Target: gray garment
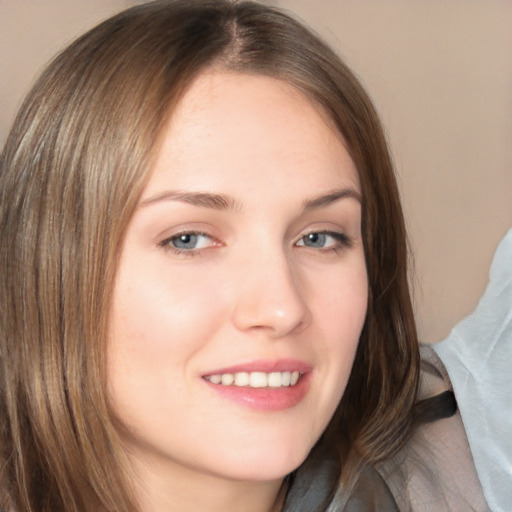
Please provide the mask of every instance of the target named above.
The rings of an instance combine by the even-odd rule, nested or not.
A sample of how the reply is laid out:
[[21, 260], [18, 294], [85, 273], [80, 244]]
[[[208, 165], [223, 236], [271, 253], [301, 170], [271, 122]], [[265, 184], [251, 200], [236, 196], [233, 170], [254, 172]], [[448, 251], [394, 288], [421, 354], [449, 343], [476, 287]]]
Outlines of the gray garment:
[[498, 247], [490, 270], [489, 283], [474, 312], [459, 323], [444, 341], [434, 346], [447, 369], [452, 382], [464, 425], [487, 502], [493, 512], [508, 512], [512, 510], [512, 301], [512, 229], [507, 234]]
[[[451, 416], [427, 423], [421, 425], [401, 452], [391, 459], [378, 466], [378, 470], [390, 488], [401, 512], [464, 512], [469, 511], [486, 512], [490, 510], [485, 501], [459, 411]], [[451, 383], [445, 368], [431, 347], [424, 345], [421, 349], [422, 361], [422, 377], [420, 398], [431, 397], [452, 389]]]
[[[334, 454], [327, 453], [326, 449], [315, 452], [298, 471], [285, 503], [284, 512], [489, 512], [475, 469], [473, 460], [459, 412], [457, 410], [453, 415], [420, 425], [406, 445], [398, 454], [373, 468], [367, 466], [360, 475], [353, 489], [337, 489], [339, 470]], [[422, 360], [421, 399], [435, 396], [452, 389], [450, 380], [442, 363], [431, 347], [421, 347]]]

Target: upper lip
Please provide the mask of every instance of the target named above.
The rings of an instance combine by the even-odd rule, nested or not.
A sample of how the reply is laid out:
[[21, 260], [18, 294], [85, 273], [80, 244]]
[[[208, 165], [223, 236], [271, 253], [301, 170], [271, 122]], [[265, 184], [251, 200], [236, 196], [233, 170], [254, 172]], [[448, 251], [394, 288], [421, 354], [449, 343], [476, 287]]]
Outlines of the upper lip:
[[298, 371], [302, 374], [312, 371], [313, 366], [300, 360], [290, 359], [281, 359], [277, 360], [256, 360], [244, 363], [237, 364], [227, 367], [215, 369], [204, 374], [204, 376], [210, 375], [231, 374], [245, 372], [249, 373], [254, 372], [273, 373], [272, 372]]

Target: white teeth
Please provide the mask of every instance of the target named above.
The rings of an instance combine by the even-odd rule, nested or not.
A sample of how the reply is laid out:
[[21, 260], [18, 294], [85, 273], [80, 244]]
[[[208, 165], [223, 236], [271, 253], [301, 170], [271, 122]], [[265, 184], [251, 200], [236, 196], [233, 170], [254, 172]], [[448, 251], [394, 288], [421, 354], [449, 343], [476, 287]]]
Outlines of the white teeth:
[[250, 375], [250, 387], [256, 388], [260, 388], [267, 387], [268, 385], [268, 381], [267, 374], [262, 372], [251, 372]]
[[282, 386], [282, 382], [281, 373], [279, 372], [273, 372], [268, 375], [268, 386], [271, 387], [280, 387]]
[[223, 374], [221, 380], [222, 385], [224, 386], [228, 386], [234, 383], [234, 375], [232, 374]]
[[235, 385], [238, 386], [248, 386], [250, 382], [249, 373], [245, 372], [240, 372], [242, 373], [236, 373], [235, 376]]
[[[282, 373], [281, 380], [282, 386], [289, 386], [291, 383], [291, 372], [287, 371]], [[297, 372], [296, 372], [297, 374], [299, 373]]]
[[259, 372], [240, 372], [233, 374], [217, 374], [205, 376], [204, 379], [214, 384], [228, 386], [234, 385], [240, 387], [265, 388], [267, 387], [274, 388], [293, 386], [298, 382], [300, 375], [300, 371], [273, 372], [269, 373]]
[[208, 380], [212, 383], [215, 384], [220, 384], [222, 381], [222, 376], [220, 375], [211, 375]]

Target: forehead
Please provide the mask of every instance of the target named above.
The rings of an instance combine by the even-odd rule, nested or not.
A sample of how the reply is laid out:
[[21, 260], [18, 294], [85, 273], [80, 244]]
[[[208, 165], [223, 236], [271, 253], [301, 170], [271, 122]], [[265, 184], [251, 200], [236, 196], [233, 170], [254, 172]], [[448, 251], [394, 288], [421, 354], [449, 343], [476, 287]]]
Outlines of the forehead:
[[220, 71], [209, 71], [201, 74], [193, 81], [173, 110], [165, 130], [149, 186], [159, 181], [173, 179], [172, 185], [182, 188], [194, 188], [200, 179], [203, 189], [215, 186], [221, 180], [233, 184], [231, 180], [244, 179], [247, 186], [253, 181], [261, 178], [263, 172], [271, 182], [273, 177], [276, 185], [288, 181], [311, 178], [305, 185], [320, 189], [345, 185], [359, 189], [358, 174], [346, 148], [344, 139], [323, 109], [287, 82], [267, 76]]

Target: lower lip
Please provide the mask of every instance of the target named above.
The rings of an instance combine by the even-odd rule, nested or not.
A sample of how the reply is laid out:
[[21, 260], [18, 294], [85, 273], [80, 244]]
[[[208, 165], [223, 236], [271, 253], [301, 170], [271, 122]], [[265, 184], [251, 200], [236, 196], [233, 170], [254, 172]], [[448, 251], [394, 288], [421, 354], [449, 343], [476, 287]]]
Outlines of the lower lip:
[[292, 408], [300, 403], [305, 397], [308, 391], [309, 387], [311, 373], [307, 373], [302, 375], [297, 383], [293, 386], [289, 386], [277, 388], [256, 388], [219, 385], [204, 381], [214, 392], [218, 393], [221, 397], [254, 410], [265, 411], [281, 411]]

